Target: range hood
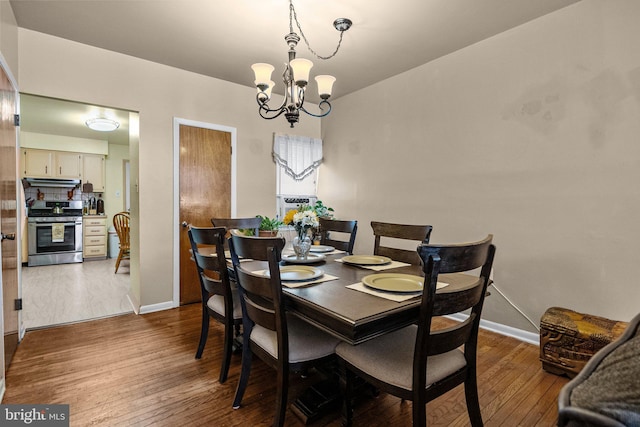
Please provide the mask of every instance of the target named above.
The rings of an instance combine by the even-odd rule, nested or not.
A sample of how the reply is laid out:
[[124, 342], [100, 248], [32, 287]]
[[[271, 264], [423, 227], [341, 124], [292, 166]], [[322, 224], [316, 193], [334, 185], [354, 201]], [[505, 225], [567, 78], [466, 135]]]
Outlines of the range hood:
[[29, 183], [30, 186], [35, 187], [46, 187], [67, 188], [71, 188], [79, 186], [81, 180], [77, 179], [68, 179], [46, 178], [24, 178], [23, 181]]

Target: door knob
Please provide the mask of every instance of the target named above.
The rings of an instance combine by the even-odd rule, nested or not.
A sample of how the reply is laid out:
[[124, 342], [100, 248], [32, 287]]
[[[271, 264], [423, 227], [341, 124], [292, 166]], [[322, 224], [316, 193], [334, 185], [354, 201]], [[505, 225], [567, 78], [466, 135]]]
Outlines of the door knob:
[[181, 224], [183, 228], [187, 228], [188, 227], [188, 223], [185, 221], [184, 220]]
[[16, 235], [13, 233], [8, 234], [0, 233], [1, 239], [0, 239], [1, 241], [6, 240], [15, 240]]

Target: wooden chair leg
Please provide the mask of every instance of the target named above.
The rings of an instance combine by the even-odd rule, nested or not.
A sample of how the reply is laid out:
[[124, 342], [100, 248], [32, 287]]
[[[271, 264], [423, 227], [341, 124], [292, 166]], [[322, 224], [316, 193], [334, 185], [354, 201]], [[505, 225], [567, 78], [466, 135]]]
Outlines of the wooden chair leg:
[[276, 413], [273, 426], [281, 427], [284, 426], [285, 419], [288, 393], [288, 387], [289, 371], [287, 367], [285, 367], [280, 369], [281, 372], [278, 373], [278, 381], [276, 395]]
[[206, 344], [209, 328], [209, 321], [210, 317], [205, 307], [203, 305], [202, 316], [201, 333], [199, 342], [195, 358], [200, 359]]
[[227, 378], [232, 354], [233, 350], [233, 342], [234, 338], [233, 331], [233, 326], [232, 321], [226, 321], [225, 324], [222, 364], [219, 379], [219, 381], [221, 384], [225, 382]]
[[468, 377], [464, 384], [465, 390], [465, 395], [467, 407], [468, 412], [470, 420], [472, 426], [477, 427], [482, 427], [483, 425], [479, 401], [477, 386], [477, 381], [476, 377], [475, 372], [468, 373]]
[[413, 401], [412, 405], [413, 427], [426, 427], [426, 402], [421, 402]]
[[232, 406], [234, 410], [239, 408], [247, 385], [250, 372], [253, 354], [252, 353], [249, 340], [250, 331], [245, 330], [243, 338], [242, 363], [241, 368], [241, 372]]
[[120, 250], [120, 251], [117, 258], [115, 269], [115, 273], [117, 273], [119, 266], [121, 260], [123, 255], [122, 252], [122, 250]]

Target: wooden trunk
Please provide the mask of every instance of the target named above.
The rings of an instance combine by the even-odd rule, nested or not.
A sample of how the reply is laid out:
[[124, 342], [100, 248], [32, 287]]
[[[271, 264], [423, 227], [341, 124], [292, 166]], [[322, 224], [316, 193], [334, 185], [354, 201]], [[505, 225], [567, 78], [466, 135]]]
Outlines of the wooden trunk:
[[629, 323], [576, 312], [568, 309], [557, 307], [551, 307], [543, 314], [540, 324], [540, 359], [544, 370], [559, 375], [566, 375], [572, 379], [581, 370], [593, 354], [620, 336]]

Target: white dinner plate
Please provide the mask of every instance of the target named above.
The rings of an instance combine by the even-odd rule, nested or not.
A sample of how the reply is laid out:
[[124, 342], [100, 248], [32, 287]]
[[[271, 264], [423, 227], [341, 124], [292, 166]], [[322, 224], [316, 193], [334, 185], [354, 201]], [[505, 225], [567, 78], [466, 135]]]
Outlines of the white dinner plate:
[[387, 292], [402, 293], [415, 293], [423, 291], [424, 278], [420, 276], [397, 273], [381, 273], [379, 274], [374, 274], [363, 277], [362, 282], [365, 286], [373, 289]]
[[382, 265], [390, 263], [392, 261], [389, 257], [374, 255], [349, 255], [342, 258], [342, 262], [347, 264], [356, 265], [363, 265], [361, 266], [370, 265]]
[[282, 260], [288, 263], [295, 264], [312, 264], [320, 262], [325, 259], [325, 255], [321, 254], [309, 253], [306, 259], [298, 259], [295, 254], [282, 255]]
[[[280, 275], [282, 281], [306, 281], [313, 280], [320, 277], [324, 274], [324, 271], [318, 268], [308, 266], [300, 265], [288, 265], [280, 267]], [[269, 270], [265, 270], [264, 275], [268, 277], [270, 276]]]
[[324, 245], [312, 245], [310, 249], [310, 252], [321, 253], [331, 252], [335, 250], [336, 249], [332, 246]]

